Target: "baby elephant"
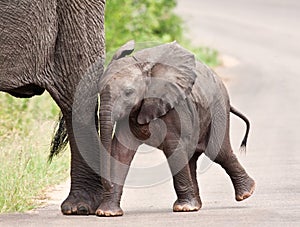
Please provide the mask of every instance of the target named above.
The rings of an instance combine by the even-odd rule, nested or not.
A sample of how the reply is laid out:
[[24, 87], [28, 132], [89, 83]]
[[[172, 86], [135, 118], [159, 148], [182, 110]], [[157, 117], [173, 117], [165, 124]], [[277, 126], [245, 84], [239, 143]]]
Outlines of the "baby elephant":
[[[161, 149], [167, 158], [173, 177], [174, 187], [178, 197], [173, 206], [173, 211], [198, 211], [202, 206], [196, 176], [196, 162], [199, 156], [203, 153], [215, 162], [221, 165], [230, 177], [234, 187], [236, 200], [241, 201], [251, 196], [255, 187], [255, 182], [246, 172], [237, 159], [232, 150], [229, 137], [229, 116], [231, 112], [243, 119], [247, 125], [247, 131], [241, 146], [245, 147], [249, 130], [249, 123], [247, 119], [230, 105], [228, 94], [220, 78], [210, 69], [200, 62], [196, 61], [193, 54], [183, 48], [175, 42], [141, 50], [132, 54], [134, 47], [134, 42], [130, 41], [119, 49], [108, 66], [100, 81], [100, 127], [101, 141], [107, 157], [102, 174], [105, 191], [103, 201], [95, 213], [99, 216], [116, 216], [123, 215], [120, 203], [124, 183], [132, 160], [139, 146], [144, 143]], [[114, 135], [113, 133], [114, 125], [116, 125]]]

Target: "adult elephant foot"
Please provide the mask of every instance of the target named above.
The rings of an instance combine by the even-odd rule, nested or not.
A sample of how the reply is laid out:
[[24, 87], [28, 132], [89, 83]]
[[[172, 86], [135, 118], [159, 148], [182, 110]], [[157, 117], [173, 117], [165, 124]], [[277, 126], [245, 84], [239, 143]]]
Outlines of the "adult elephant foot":
[[176, 200], [173, 206], [173, 211], [176, 212], [188, 212], [197, 211], [201, 208], [202, 204], [200, 200], [201, 199], [196, 199], [194, 198], [190, 200]]
[[96, 210], [100, 203], [102, 198], [101, 193], [102, 192], [94, 192], [83, 190], [79, 191], [72, 191], [67, 198], [62, 204], [61, 206], [61, 210], [64, 215], [91, 215], [95, 214]]
[[102, 202], [101, 204], [96, 211], [96, 215], [99, 216], [108, 217], [121, 216], [123, 215], [123, 211], [120, 207], [118, 203], [113, 202], [109, 201], [105, 202]]
[[235, 190], [235, 193], [236, 201], [242, 201], [250, 197], [253, 193], [255, 189], [255, 182], [252, 178], [247, 175], [246, 177], [240, 178], [232, 179]]

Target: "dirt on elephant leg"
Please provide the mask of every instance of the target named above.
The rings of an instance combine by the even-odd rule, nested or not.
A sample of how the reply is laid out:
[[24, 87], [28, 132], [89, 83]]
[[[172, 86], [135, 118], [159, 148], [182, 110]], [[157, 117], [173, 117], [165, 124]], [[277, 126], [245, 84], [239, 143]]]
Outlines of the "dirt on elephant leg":
[[107, 217], [122, 216], [124, 213], [120, 206], [121, 196], [123, 190], [123, 186], [115, 184], [114, 183], [113, 189], [112, 187], [111, 191], [105, 191], [103, 194], [103, 199], [99, 207], [97, 208], [96, 213], [97, 216]]
[[201, 200], [200, 203], [198, 198], [194, 198], [190, 200], [176, 200], [173, 206], [173, 211], [176, 212], [186, 212], [199, 211], [202, 206]]
[[255, 187], [255, 182], [252, 178], [248, 176], [247, 178], [242, 180], [241, 182], [235, 181], [234, 185], [235, 191], [236, 200], [238, 201], [242, 201], [248, 198], [254, 193]]
[[95, 212], [97, 216], [110, 217], [118, 216], [122, 216], [123, 215], [123, 211], [118, 204], [113, 202], [114, 201], [108, 201], [106, 202], [102, 202], [101, 204]]

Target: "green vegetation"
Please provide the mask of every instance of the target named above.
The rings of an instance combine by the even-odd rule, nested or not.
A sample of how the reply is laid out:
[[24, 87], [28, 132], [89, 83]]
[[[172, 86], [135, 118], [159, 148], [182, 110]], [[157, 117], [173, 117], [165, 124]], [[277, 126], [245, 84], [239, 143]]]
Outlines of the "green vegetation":
[[106, 24], [105, 23], [106, 31], [106, 43], [108, 52], [113, 50], [119, 47], [129, 40], [133, 39], [137, 42], [154, 41], [167, 42], [182, 38], [182, 20], [171, 11], [176, 5], [176, 0], [110, 0], [106, 4], [106, 18], [105, 16]]
[[[0, 213], [6, 212], [23, 211], [31, 209], [35, 207], [39, 204], [38, 200], [44, 197], [43, 191], [50, 185], [56, 184], [67, 178], [69, 170], [69, 152], [65, 152], [61, 156], [54, 158], [51, 164], [48, 163], [49, 147], [50, 142], [55, 121], [57, 119], [59, 110], [48, 94], [30, 99], [17, 99], [0, 92]], [[210, 65], [217, 65], [217, 53], [207, 48], [195, 48], [185, 44], [190, 43], [185, 41], [183, 35], [183, 21], [176, 15], [172, 11], [176, 4], [176, 0], [108, 0], [106, 10], [106, 28], [107, 50], [108, 52], [116, 50], [119, 46], [132, 39], [141, 42], [155, 41], [157, 43], [164, 43], [176, 40], [186, 47], [194, 52], [198, 58]]]
[[67, 178], [69, 170], [69, 152], [65, 152], [62, 156], [54, 159], [52, 163], [48, 163], [49, 146], [55, 121], [58, 115], [58, 108], [49, 95], [46, 94], [40, 97], [36, 97], [31, 99], [17, 99], [12, 97], [7, 94], [1, 93], [0, 96], [0, 213], [6, 212], [25, 211], [34, 208], [45, 195], [41, 191], [49, 186], [59, 183]]
[[200, 60], [208, 65], [208, 66], [213, 67], [214, 67], [220, 64], [219, 60], [218, 59], [218, 53], [216, 50], [208, 48], [209, 47], [192, 47], [188, 48], [189, 45], [185, 45], [187, 49], [190, 49], [195, 55], [198, 60]]
[[217, 52], [205, 47], [195, 47], [190, 44], [190, 41], [183, 36], [184, 30], [184, 24], [181, 18], [174, 13], [173, 10], [176, 5], [176, 0], [109, 0], [106, 4], [106, 42], [108, 57], [109, 58], [112, 53], [122, 45], [128, 41], [134, 39], [137, 43], [148, 42], [162, 43], [171, 42], [175, 40], [179, 42], [181, 45], [195, 53], [196, 57], [210, 66], [214, 66], [218, 65]]

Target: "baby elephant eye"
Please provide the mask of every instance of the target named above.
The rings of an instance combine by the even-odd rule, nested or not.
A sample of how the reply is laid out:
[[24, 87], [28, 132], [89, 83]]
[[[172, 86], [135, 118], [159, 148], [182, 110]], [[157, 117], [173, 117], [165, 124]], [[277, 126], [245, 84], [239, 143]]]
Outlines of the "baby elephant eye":
[[124, 93], [126, 97], [130, 97], [135, 91], [133, 88], [127, 88]]

